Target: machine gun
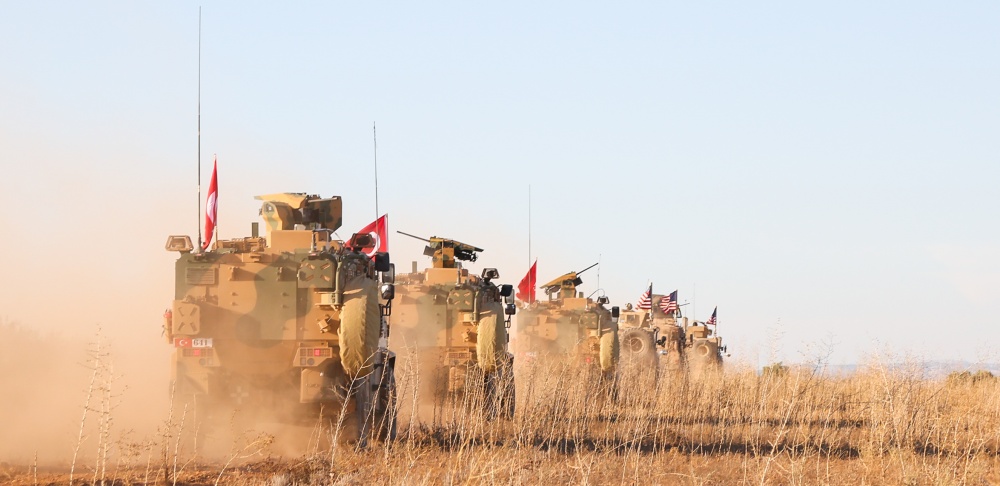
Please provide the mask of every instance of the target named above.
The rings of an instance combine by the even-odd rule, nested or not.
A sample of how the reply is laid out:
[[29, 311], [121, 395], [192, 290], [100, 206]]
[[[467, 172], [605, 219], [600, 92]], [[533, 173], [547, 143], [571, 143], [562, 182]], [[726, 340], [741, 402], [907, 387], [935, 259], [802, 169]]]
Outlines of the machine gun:
[[560, 298], [571, 298], [576, 296], [576, 287], [583, 283], [582, 279], [577, 276], [599, 264], [595, 263], [582, 270], [570, 272], [559, 277], [545, 284], [540, 286], [550, 297], [554, 294], [558, 292]]
[[454, 268], [456, 264], [455, 260], [475, 262], [478, 257], [478, 252], [484, 251], [484, 249], [449, 239], [432, 236], [428, 239], [420, 237], [400, 231], [396, 232], [428, 243], [424, 251], [424, 255], [432, 257], [432, 264], [433, 268]]

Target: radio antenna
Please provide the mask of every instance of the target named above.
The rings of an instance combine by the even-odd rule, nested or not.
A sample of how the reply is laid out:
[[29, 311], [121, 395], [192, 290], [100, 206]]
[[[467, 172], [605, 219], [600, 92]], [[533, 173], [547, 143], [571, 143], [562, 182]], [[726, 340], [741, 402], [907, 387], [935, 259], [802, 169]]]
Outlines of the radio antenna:
[[373, 120], [373, 134], [374, 156], [374, 165], [375, 187], [375, 205], [376, 213], [375, 217], [377, 221], [380, 216], [378, 208], [378, 186], [377, 163], [377, 141], [376, 126]]
[[531, 253], [531, 186], [529, 183], [528, 188], [528, 262], [529, 270], [532, 264]]
[[600, 276], [601, 264], [602, 254], [599, 254], [599, 260], [597, 268], [597, 287], [600, 288]]
[[197, 105], [197, 194], [198, 214], [197, 218], [198, 236], [198, 246], [199, 252], [203, 251], [202, 247], [203, 243], [201, 223], [201, 141], [201, 115], [200, 111], [201, 107], [201, 42], [202, 20], [201, 6], [199, 6], [198, 31], [198, 82]]

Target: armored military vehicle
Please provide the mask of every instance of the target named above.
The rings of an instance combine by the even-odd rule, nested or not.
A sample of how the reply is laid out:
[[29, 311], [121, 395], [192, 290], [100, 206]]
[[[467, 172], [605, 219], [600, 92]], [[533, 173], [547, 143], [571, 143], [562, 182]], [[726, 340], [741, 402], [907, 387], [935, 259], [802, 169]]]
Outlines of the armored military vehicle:
[[687, 317], [680, 317], [680, 310], [664, 312], [662, 302], [670, 296], [658, 294], [651, 294], [649, 309], [639, 309], [629, 304], [622, 310], [619, 322], [622, 344], [622, 360], [635, 366], [660, 369], [665, 371], [700, 370], [722, 366], [722, 354], [726, 350], [721, 344], [721, 338], [712, 335], [713, 331], [704, 322], [696, 321], [690, 325]]
[[693, 373], [697, 374], [709, 371], [719, 371], [723, 363], [723, 354], [727, 351], [726, 346], [722, 345], [721, 337], [717, 336], [709, 325], [701, 321], [694, 321], [689, 324], [686, 317], [682, 319], [685, 332], [685, 339], [686, 359], [689, 367]]
[[577, 357], [583, 364], [596, 366], [605, 378], [615, 377], [619, 358], [618, 308], [606, 309], [609, 299], [602, 295], [595, 300], [583, 296], [577, 289], [583, 282], [579, 275], [593, 266], [583, 270], [566, 273], [540, 286], [548, 299], [525, 304], [518, 315], [517, 328], [518, 354], [528, 360], [541, 359], [546, 357], [572, 355]]
[[493, 268], [486, 268], [478, 276], [463, 268], [461, 262], [475, 262], [483, 249], [447, 238], [433, 237], [426, 239], [401, 232], [400, 233], [427, 242], [424, 254], [432, 258], [432, 266], [419, 272], [415, 261], [411, 273], [397, 275], [395, 290], [397, 294], [392, 321], [394, 334], [392, 340], [416, 351], [420, 383], [416, 391], [424, 402], [431, 398], [435, 408], [448, 407], [453, 409], [460, 406], [484, 409], [489, 416], [513, 417], [515, 404], [515, 389], [513, 375], [513, 355], [508, 352], [508, 327], [515, 310], [512, 285], [496, 285], [499, 272]]
[[649, 309], [641, 309], [629, 303], [621, 312], [619, 323], [623, 346], [622, 359], [631, 365], [644, 368], [657, 369], [662, 367], [668, 370], [678, 370], [682, 367], [684, 356], [684, 330], [677, 322], [676, 311], [664, 312], [661, 301], [669, 297], [665, 295], [653, 294], [648, 298]]
[[342, 199], [337, 196], [327, 198], [299, 193], [280, 193], [256, 197], [263, 201], [260, 213], [266, 225], [267, 237], [258, 236], [258, 223], [253, 223], [251, 236], [219, 241], [211, 251], [194, 250], [188, 236], [169, 236], [165, 249], [178, 252], [174, 301], [165, 315], [165, 336], [174, 347], [172, 373], [175, 400], [193, 401], [202, 431], [226, 423], [229, 411], [259, 415], [280, 423], [313, 423], [321, 416], [338, 420], [343, 436], [363, 446], [370, 436], [390, 441], [396, 434], [394, 354], [379, 343], [389, 332], [385, 318], [390, 312], [393, 293], [389, 255], [381, 252], [370, 258], [361, 251], [372, 244], [371, 235], [355, 234], [347, 243], [331, 238], [342, 222]]

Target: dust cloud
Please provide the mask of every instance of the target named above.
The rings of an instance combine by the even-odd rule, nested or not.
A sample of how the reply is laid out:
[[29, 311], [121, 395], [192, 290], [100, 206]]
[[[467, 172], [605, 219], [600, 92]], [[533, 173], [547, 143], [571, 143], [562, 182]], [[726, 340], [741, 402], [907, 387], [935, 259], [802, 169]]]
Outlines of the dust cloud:
[[[78, 467], [91, 462], [106, 449], [111, 457], [159, 440], [169, 409], [169, 358], [171, 349], [162, 336], [162, 313], [173, 297], [173, 261], [177, 256], [163, 250], [163, 244], [172, 227], [183, 227], [166, 198], [142, 197], [128, 192], [97, 194], [80, 184], [48, 199], [31, 198], [5, 219], [5, 247], [0, 253], [0, 268], [4, 268], [0, 304], [0, 463], [64, 466], [71, 463], [76, 452]], [[131, 197], [140, 204], [115, 204], [119, 197]]]
[[43, 465], [63, 465], [71, 461], [76, 450], [80, 461], [91, 461], [106, 444], [118, 450], [129, 444], [151, 441], [165, 417], [168, 398], [166, 360], [159, 357], [162, 353], [139, 354], [116, 350], [115, 341], [95, 327], [90, 338], [52, 332], [40, 332], [8, 320], [0, 323], [0, 387], [3, 397], [0, 401], [0, 429], [4, 432], [0, 445], [0, 457], [5, 463], [24, 464], [36, 461]]

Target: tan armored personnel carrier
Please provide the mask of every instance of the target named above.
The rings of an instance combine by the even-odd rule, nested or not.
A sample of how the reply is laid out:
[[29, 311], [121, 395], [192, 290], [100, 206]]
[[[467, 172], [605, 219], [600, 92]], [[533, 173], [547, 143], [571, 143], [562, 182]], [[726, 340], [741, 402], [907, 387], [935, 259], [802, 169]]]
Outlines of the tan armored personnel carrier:
[[371, 258], [359, 251], [372, 244], [370, 235], [355, 235], [346, 243], [330, 238], [342, 221], [341, 197], [324, 198], [298, 193], [281, 193], [256, 197], [264, 202], [260, 211], [267, 227], [267, 237], [259, 237], [255, 222], [250, 237], [219, 241], [212, 251], [195, 251], [188, 236], [169, 236], [165, 249], [178, 252], [174, 301], [165, 315], [165, 336], [174, 347], [171, 371], [176, 401], [194, 401], [198, 424], [202, 431], [226, 425], [231, 410], [283, 423], [315, 424], [317, 417], [344, 418], [343, 436], [364, 444], [369, 436], [392, 440], [396, 433], [394, 355], [379, 342], [389, 332], [384, 317], [390, 313], [393, 291], [388, 253], [380, 253]]
[[398, 275], [396, 282], [397, 299], [394, 305], [392, 341], [415, 351], [418, 364], [408, 363], [408, 368], [419, 369], [417, 392], [424, 404], [431, 399], [435, 408], [466, 406], [484, 409], [489, 416], [513, 417], [515, 404], [515, 389], [513, 375], [513, 355], [508, 352], [508, 327], [515, 310], [512, 286], [494, 284], [500, 273], [494, 268], [487, 268], [478, 276], [461, 267], [461, 261], [474, 262], [483, 249], [450, 239], [435, 237], [426, 239], [399, 232], [427, 242], [424, 254], [432, 258], [432, 266], [419, 272], [415, 261], [411, 273]]
[[619, 359], [618, 308], [607, 309], [608, 297], [601, 296], [595, 301], [586, 297], [576, 289], [583, 282], [579, 275], [594, 265], [581, 271], [564, 274], [538, 287], [544, 290], [547, 299], [524, 305], [517, 319], [518, 355], [528, 360], [542, 359], [548, 356], [576, 356], [581, 363], [597, 367], [605, 378], [612, 378], [616, 373]]

